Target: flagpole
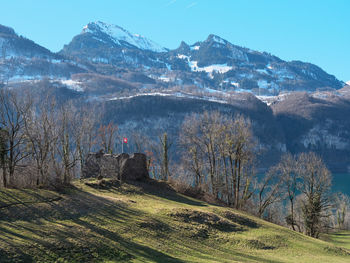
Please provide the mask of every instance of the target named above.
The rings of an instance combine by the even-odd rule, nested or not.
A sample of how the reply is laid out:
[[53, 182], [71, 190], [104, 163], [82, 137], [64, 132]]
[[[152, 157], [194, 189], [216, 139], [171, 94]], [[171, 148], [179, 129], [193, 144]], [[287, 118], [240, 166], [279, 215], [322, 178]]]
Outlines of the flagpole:
[[122, 138], [122, 153], [124, 153], [123, 147], [124, 143], [124, 138]]

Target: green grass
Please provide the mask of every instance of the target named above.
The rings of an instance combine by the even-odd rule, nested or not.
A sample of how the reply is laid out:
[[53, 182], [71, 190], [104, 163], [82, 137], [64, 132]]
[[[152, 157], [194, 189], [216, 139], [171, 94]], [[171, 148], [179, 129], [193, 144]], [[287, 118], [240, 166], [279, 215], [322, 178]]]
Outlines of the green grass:
[[163, 183], [138, 183], [98, 189], [85, 185], [84, 182], [75, 182], [75, 187], [60, 194], [45, 190], [0, 190], [0, 262], [264, 262], [278, 263], [283, 262], [350, 262], [350, 252], [340, 246], [349, 247], [349, 243], [341, 238], [333, 243], [314, 239], [235, 210], [210, 204], [184, 196], [173, 191]]
[[344, 248], [350, 249], [350, 231], [341, 231], [327, 235], [324, 236], [324, 239], [332, 243], [337, 246], [346, 247]]

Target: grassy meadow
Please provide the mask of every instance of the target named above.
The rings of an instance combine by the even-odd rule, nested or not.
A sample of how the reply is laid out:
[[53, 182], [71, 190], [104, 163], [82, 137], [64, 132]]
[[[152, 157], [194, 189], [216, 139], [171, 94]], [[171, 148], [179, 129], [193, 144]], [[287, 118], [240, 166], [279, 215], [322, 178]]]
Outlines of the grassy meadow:
[[260, 262], [264, 263], [301, 262], [350, 262], [350, 242], [349, 233], [340, 233], [328, 236], [326, 241], [311, 238], [238, 211], [204, 202], [176, 193], [167, 184], [155, 182], [100, 186], [92, 181], [87, 185], [82, 181], [76, 181], [73, 187], [58, 193], [46, 190], [0, 190], [0, 262], [146, 262]]

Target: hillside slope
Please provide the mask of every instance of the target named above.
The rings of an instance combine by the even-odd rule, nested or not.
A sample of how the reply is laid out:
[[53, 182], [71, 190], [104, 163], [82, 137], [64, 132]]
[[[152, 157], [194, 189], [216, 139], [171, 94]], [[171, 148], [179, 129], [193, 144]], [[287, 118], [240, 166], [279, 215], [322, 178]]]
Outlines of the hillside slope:
[[275, 262], [350, 262], [350, 252], [344, 248], [336, 247], [329, 243], [311, 238], [234, 210], [210, 204], [178, 194], [164, 184], [153, 182], [149, 183], [125, 184], [121, 186], [113, 186], [103, 189], [97, 189], [77, 181], [74, 189], [68, 189], [63, 195], [44, 190], [0, 190], [0, 262]]

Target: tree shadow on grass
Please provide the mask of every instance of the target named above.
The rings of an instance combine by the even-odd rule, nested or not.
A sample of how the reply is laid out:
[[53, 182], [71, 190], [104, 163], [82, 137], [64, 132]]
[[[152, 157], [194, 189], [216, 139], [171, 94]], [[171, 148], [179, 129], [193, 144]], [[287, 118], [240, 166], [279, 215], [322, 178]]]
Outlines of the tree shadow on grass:
[[145, 194], [152, 195], [166, 199], [170, 201], [186, 204], [194, 206], [198, 206], [202, 207], [207, 205], [206, 203], [189, 197], [187, 197], [178, 193], [165, 182], [161, 182], [151, 179], [146, 180], [148, 181], [129, 181], [127, 182], [128, 184], [136, 187], [135, 193], [140, 194]]
[[30, 222], [40, 219], [44, 219], [49, 221], [54, 220], [68, 220], [98, 212], [98, 211], [102, 210], [108, 217], [108, 213], [112, 213], [112, 211], [118, 211], [112, 214], [115, 220], [122, 219], [127, 215], [136, 215], [140, 213], [140, 211], [133, 210], [128, 208], [128, 205], [122, 202], [114, 202], [98, 196], [76, 189], [74, 189], [72, 194], [61, 196], [61, 198], [53, 201], [51, 200], [43, 199], [38, 193], [28, 192], [28, 194], [34, 202], [26, 203], [21, 202], [11, 206], [1, 209], [0, 220], [8, 221], [8, 222], [20, 220]]
[[337, 233], [331, 234], [335, 236], [345, 237], [349, 237], [350, 239], [350, 232], [339, 232], [341, 233]]
[[141, 244], [140, 244], [124, 239], [114, 232], [97, 226], [86, 221], [84, 221], [77, 219], [73, 222], [81, 226], [110, 240], [118, 243], [124, 248], [126, 248], [127, 252], [136, 257], [140, 257], [157, 262], [177, 262], [179, 263], [184, 261], [170, 256], [159, 251]]
[[253, 220], [248, 218], [249, 217], [243, 217], [237, 214], [230, 211], [224, 211], [222, 215], [227, 219], [242, 226], [248, 227], [251, 228], [259, 228], [260, 226], [257, 222]]
[[[81, 259], [76, 259], [68, 262], [98, 262], [107, 259], [127, 260], [137, 256], [155, 262], [184, 262], [150, 247], [123, 238], [118, 232], [123, 229], [123, 224], [135, 218], [144, 218], [148, 216], [141, 211], [131, 208], [125, 203], [111, 200], [82, 191], [74, 189], [72, 194], [65, 196], [59, 201], [55, 202], [43, 203], [42, 197], [36, 193], [28, 192], [38, 203], [27, 205], [18, 205], [1, 210], [0, 221], [0, 241], [9, 249], [0, 251], [0, 262], [13, 262], [14, 258], [18, 258], [18, 262], [35, 262], [35, 254], [42, 256], [46, 262], [54, 262], [62, 257], [68, 260], [73, 256], [80, 255], [81, 251], [87, 251], [81, 255]], [[86, 255], [101, 255], [101, 258], [90, 258]]]
[[[26, 193], [32, 196], [32, 200], [37, 200], [38, 204], [22, 205], [15, 206], [0, 210], [0, 241], [7, 244], [10, 250], [1, 250], [0, 255], [11, 260], [14, 256], [19, 257], [18, 262], [35, 262], [35, 254], [44, 255], [46, 262], [55, 262], [59, 257], [68, 258], [80, 253], [79, 251], [85, 251], [81, 258], [71, 262], [89, 262], [93, 260], [85, 256], [95, 253], [102, 258], [93, 259], [98, 262], [105, 256], [104, 251], [109, 251], [107, 257], [114, 257], [121, 259], [142, 258], [147, 261], [158, 262], [185, 262], [160, 251], [156, 249], [122, 236], [122, 232], [133, 231], [132, 235], [142, 237], [144, 228], [150, 228], [155, 224], [144, 212], [134, 209], [126, 202], [117, 199], [108, 199], [77, 189], [72, 189], [69, 194], [63, 195], [61, 200], [45, 203], [46, 198], [32, 191]], [[128, 189], [138, 191], [142, 194], [146, 194], [185, 204], [190, 204], [196, 206], [202, 206], [206, 204], [178, 194], [165, 183], [150, 182], [134, 182]], [[268, 262], [259, 258], [230, 250], [223, 253], [232, 253], [232, 259], [241, 259], [245, 261]], [[173, 229], [165, 223], [157, 221], [156, 227], [161, 224], [166, 229]], [[122, 188], [111, 188], [110, 192], [121, 192]], [[160, 238], [169, 238], [162, 232]], [[135, 220], [135, 224], [127, 224], [131, 220]], [[219, 231], [227, 231], [226, 225]], [[1, 215], [5, 209], [7, 217]], [[174, 240], [179, 245], [182, 240]], [[135, 225], [140, 228], [129, 229]], [[208, 259], [215, 257], [208, 254]], [[15, 252], [11, 252], [12, 248], [16, 248]], [[189, 245], [188, 249], [195, 249]], [[221, 251], [220, 247], [214, 250]], [[22, 244], [26, 241], [28, 246]], [[236, 217], [234, 221], [239, 221]], [[17, 241], [21, 240], [20, 245]], [[269, 261], [277, 263], [277, 261]]]
[[[8, 252], [2, 249], [0, 249], [0, 263], [4, 263], [21, 262], [30, 263], [34, 262], [33, 257], [29, 255], [24, 253], [15, 256], [15, 254], [8, 253]], [[15, 257], [17, 258], [14, 258]]]

